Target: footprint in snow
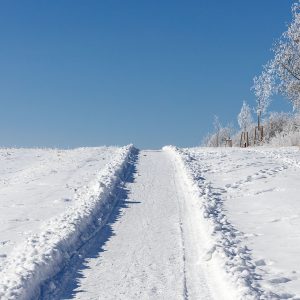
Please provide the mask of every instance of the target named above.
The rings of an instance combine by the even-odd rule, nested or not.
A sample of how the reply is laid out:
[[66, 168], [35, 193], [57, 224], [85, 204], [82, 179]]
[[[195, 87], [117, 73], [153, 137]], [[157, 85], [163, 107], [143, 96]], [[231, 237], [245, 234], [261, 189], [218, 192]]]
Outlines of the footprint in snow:
[[265, 234], [257, 233], [246, 233], [245, 232], [244, 237], [248, 238], [262, 236]]
[[255, 195], [257, 195], [268, 192], [271, 192], [275, 190], [275, 188], [270, 188], [272, 189], [267, 189], [256, 192]]
[[274, 219], [270, 221], [270, 223], [274, 223], [282, 221], [282, 219], [280, 218], [276, 218], [278, 219]]
[[258, 259], [260, 260], [256, 260], [255, 263], [256, 266], [265, 266], [266, 264], [265, 260], [263, 259]]
[[10, 240], [6, 240], [4, 241], [0, 241], [0, 246], [3, 246], [10, 242]]
[[71, 202], [73, 200], [69, 198], [63, 198], [62, 200], [65, 202]]
[[279, 284], [286, 283], [290, 281], [291, 281], [291, 279], [286, 277], [277, 277], [279, 278], [274, 278], [268, 281], [271, 283], [274, 284]]
[[272, 293], [269, 295], [273, 298], [270, 299], [287, 299], [300, 300], [300, 298], [299, 297], [295, 297], [295, 294], [285, 293]]
[[273, 223], [274, 223], [282, 221], [288, 221], [292, 222], [291, 221], [299, 219], [299, 215], [290, 215], [292, 216], [287, 216], [274, 219], [268, 222]]
[[10, 219], [9, 222], [26, 222], [31, 220], [28, 218], [22, 218], [24, 219], [20, 218], [15, 218], [17, 219]]

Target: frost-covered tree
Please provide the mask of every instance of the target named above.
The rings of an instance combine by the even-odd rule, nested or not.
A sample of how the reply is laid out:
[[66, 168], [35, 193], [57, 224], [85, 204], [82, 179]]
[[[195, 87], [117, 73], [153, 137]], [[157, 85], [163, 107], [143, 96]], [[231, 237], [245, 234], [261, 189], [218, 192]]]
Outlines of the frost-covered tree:
[[295, 116], [291, 115], [290, 113], [282, 112], [271, 112], [269, 118], [269, 128], [267, 128], [268, 132], [270, 138], [274, 137], [275, 135], [279, 133], [283, 133], [288, 134], [295, 129], [294, 124], [295, 120], [296, 120]]
[[204, 146], [213, 147], [219, 147], [225, 144], [225, 141], [230, 138], [233, 133], [233, 128], [232, 124], [229, 124], [225, 126], [223, 126], [219, 120], [218, 116], [214, 116], [213, 127], [214, 125], [214, 132], [210, 134], [207, 135], [202, 142], [203, 147]]
[[215, 140], [216, 147], [219, 147], [220, 145], [220, 133], [222, 126], [219, 120], [219, 117], [215, 115], [214, 118], [213, 124], [215, 132], [215, 138], [216, 142]]
[[267, 70], [267, 68], [265, 68], [265, 70], [260, 74], [262, 75], [254, 77], [254, 84], [252, 88], [256, 97], [256, 111], [258, 119], [258, 128], [260, 127], [261, 119], [262, 115], [264, 115], [271, 101], [271, 96], [273, 91], [273, 87], [274, 81], [272, 74], [273, 74], [271, 70]]
[[[259, 95], [270, 94], [270, 90], [272, 91], [279, 92], [288, 98], [288, 99], [292, 104], [294, 110], [300, 110], [300, 0], [292, 6], [292, 20], [286, 31], [282, 35], [276, 44], [273, 50], [274, 52], [274, 58], [266, 65], [262, 74], [260, 77], [256, 78], [255, 85], [256, 86], [255, 91]], [[262, 89], [264, 86], [266, 90]]]
[[249, 105], [245, 102], [247, 101], [243, 101], [243, 104], [240, 112], [238, 115], [238, 123], [241, 129], [242, 130], [246, 132], [250, 125], [251, 125], [252, 121], [251, 109]]
[[300, 51], [300, 2], [298, 2], [293, 5], [292, 10], [292, 21], [288, 28], [286, 32], [284, 32], [274, 49], [274, 58], [270, 65], [270, 69], [277, 81], [278, 91], [287, 97], [291, 102], [295, 110], [300, 108]]

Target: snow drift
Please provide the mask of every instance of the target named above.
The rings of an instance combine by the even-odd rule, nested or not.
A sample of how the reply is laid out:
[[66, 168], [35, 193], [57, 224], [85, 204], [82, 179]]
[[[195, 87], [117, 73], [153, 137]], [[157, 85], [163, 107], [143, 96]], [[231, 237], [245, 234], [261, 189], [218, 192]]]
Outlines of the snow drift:
[[119, 149], [114, 159], [108, 163], [104, 169], [100, 170], [95, 179], [87, 185], [77, 190], [76, 203], [59, 216], [55, 217], [44, 223], [42, 232], [35, 234], [30, 237], [23, 243], [16, 247], [6, 261], [0, 274], [0, 299], [30, 299], [39, 297], [41, 290], [41, 285], [47, 280], [54, 276], [61, 270], [76, 251], [79, 248], [92, 236], [95, 231], [103, 226], [116, 201], [116, 197], [113, 197], [114, 192], [130, 164], [130, 159], [135, 149], [132, 145], [130, 145]]

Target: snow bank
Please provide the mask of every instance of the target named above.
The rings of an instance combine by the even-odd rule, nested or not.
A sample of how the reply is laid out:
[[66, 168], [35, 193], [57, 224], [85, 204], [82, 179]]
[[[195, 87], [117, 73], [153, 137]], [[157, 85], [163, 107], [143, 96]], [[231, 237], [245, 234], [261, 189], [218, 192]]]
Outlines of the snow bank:
[[41, 225], [47, 220], [64, 212], [69, 206], [73, 206], [76, 201], [75, 196], [78, 189], [89, 184], [99, 172], [103, 168], [112, 160], [119, 151], [120, 147], [88, 147], [71, 149], [11, 148], [7, 149], [0, 148], [0, 251], [0, 273], [3, 265], [13, 249], [33, 234], [38, 234], [41, 230]]
[[207, 238], [211, 239], [212, 245], [205, 258], [208, 262], [211, 260], [213, 264], [219, 266], [216, 271], [220, 273], [224, 273], [224, 277], [228, 279], [228, 288], [234, 289], [240, 299], [264, 299], [269, 298], [264, 293], [257, 281], [260, 277], [256, 272], [256, 267], [252, 262], [250, 251], [247, 247], [243, 245], [241, 241], [242, 235], [228, 220], [224, 212], [223, 203], [219, 196], [212, 192], [211, 184], [204, 179], [202, 170], [198, 168], [192, 163], [194, 159], [187, 151], [171, 146], [167, 146], [162, 149], [168, 151], [175, 159], [177, 163], [177, 167], [188, 187], [190, 195], [200, 201], [203, 217], [203, 225], [207, 230]]
[[62, 214], [44, 223], [42, 232], [33, 235], [13, 250], [11, 254], [7, 259], [3, 268], [0, 274], [0, 299], [30, 299], [39, 297], [41, 285], [60, 271], [76, 251], [86, 241], [92, 236], [95, 231], [104, 224], [108, 214], [114, 206], [116, 199], [113, 195], [117, 184], [121, 181], [129, 164], [130, 158], [135, 148], [131, 145], [119, 149], [114, 159], [101, 170], [93, 181], [78, 190], [76, 195], [77, 199], [74, 205], [70, 207]]

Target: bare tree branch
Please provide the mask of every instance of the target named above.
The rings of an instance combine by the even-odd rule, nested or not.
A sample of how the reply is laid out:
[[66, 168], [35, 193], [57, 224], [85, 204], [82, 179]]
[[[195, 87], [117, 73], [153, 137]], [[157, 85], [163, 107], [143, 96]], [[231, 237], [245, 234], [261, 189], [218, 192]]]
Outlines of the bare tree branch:
[[291, 75], [296, 79], [300, 81], [300, 78], [291, 70], [283, 63], [281, 63], [282, 67], [287, 71], [289, 71], [287, 72]]

